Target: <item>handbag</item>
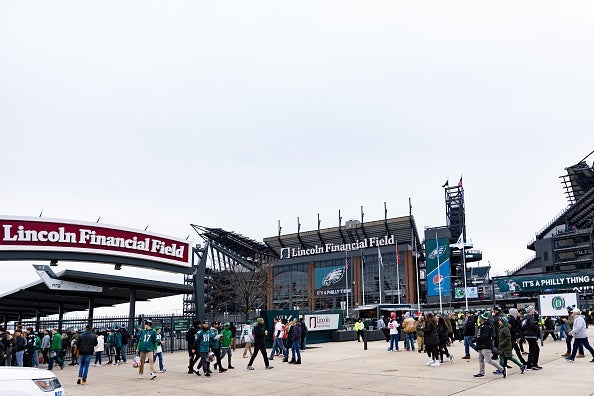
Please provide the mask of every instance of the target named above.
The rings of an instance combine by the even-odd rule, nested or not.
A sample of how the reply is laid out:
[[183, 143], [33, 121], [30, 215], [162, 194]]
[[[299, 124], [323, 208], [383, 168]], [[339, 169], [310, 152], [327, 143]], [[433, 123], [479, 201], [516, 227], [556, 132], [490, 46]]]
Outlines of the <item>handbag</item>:
[[133, 363], [132, 367], [137, 368], [140, 366], [140, 358], [139, 356], [135, 356], [133, 359]]

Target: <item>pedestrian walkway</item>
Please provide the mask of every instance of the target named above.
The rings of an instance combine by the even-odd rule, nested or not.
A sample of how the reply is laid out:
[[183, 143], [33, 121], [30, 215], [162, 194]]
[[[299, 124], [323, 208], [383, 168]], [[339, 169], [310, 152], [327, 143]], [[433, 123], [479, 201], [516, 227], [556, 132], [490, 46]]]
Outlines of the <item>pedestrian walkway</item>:
[[[514, 364], [506, 379], [492, 374], [492, 367], [487, 365], [485, 378], [475, 379], [472, 375], [478, 372], [478, 355], [472, 350], [472, 360], [459, 360], [463, 353], [463, 344], [456, 343], [449, 348], [456, 357], [453, 363], [447, 363], [439, 367], [425, 366], [427, 355], [416, 352], [387, 352], [387, 343], [380, 341], [368, 343], [368, 350], [363, 350], [363, 343], [351, 342], [315, 344], [302, 355], [303, 364], [298, 366], [282, 362], [277, 356], [272, 362], [274, 370], [265, 370], [263, 360], [258, 356], [254, 364], [255, 371], [246, 370], [248, 359], [241, 358], [241, 351], [237, 350], [232, 358], [235, 369], [222, 373], [214, 372], [210, 378], [187, 374], [187, 353], [181, 352], [164, 355], [165, 373], [157, 373], [157, 379], [151, 381], [146, 374], [143, 380], [137, 378], [137, 369], [132, 368], [131, 358], [126, 365], [114, 366], [90, 367], [88, 386], [76, 385], [78, 367], [66, 367], [55, 372], [65, 388], [67, 396], [78, 395], [124, 396], [133, 395], [161, 394], [169, 396], [187, 395], [197, 391], [202, 395], [214, 395], [239, 393], [243, 396], [280, 394], [287, 395], [343, 395], [347, 394], [366, 395], [464, 395], [519, 395], [536, 394], [540, 396], [551, 395], [594, 396], [594, 363], [590, 363], [591, 356], [569, 363], [561, 356], [565, 351], [565, 342], [555, 342], [549, 339], [541, 349], [540, 364], [544, 369], [537, 371], [528, 371], [522, 375]], [[590, 339], [594, 339], [594, 329], [589, 328]]]

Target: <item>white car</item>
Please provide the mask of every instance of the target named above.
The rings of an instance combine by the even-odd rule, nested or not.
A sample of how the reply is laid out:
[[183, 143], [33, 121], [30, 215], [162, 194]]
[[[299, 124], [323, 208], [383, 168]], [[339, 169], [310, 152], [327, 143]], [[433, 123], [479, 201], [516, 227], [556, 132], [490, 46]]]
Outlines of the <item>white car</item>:
[[52, 396], [65, 396], [64, 390], [58, 379], [56, 378], [55, 374], [48, 370], [24, 367], [0, 367], [0, 395], [21, 396], [31, 396], [35, 395]]

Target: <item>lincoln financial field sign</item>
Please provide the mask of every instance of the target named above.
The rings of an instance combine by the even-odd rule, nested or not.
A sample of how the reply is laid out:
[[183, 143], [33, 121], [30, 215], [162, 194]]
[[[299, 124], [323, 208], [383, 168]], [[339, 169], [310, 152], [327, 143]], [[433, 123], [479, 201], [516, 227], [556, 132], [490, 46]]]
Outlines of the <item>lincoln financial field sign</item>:
[[383, 246], [394, 245], [396, 241], [393, 235], [390, 236], [366, 238], [361, 241], [358, 241], [353, 243], [339, 244], [329, 243], [322, 245], [317, 245], [311, 248], [303, 249], [305, 248], [281, 248], [281, 259], [287, 259], [297, 257], [336, 252], [357, 250], [360, 249], [373, 248]]
[[190, 247], [188, 241], [178, 240], [157, 234], [120, 227], [103, 225], [95, 223], [76, 222], [64, 220], [37, 218], [11, 217], [0, 217], [0, 251], [55, 251], [104, 254], [163, 262], [176, 265], [187, 266], [190, 260]]

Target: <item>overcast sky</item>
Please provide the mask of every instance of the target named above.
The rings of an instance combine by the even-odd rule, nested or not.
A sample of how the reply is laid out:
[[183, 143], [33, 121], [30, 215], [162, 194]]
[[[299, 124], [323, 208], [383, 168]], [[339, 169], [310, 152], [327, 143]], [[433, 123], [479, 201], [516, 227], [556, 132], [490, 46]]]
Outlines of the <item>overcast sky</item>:
[[[382, 219], [385, 200], [390, 218], [408, 214], [409, 196], [420, 234], [424, 227], [445, 225], [446, 215], [442, 184], [449, 178], [451, 186], [463, 175], [468, 235], [497, 273], [517, 266], [531, 256], [525, 244], [567, 204], [558, 176], [594, 149], [594, 3], [587, 1], [491, 1], [302, 1], [293, 3], [273, 1], [94, 1], [4, 1], [0, 1], [0, 130], [2, 134], [1, 213], [7, 215], [38, 216], [93, 221], [138, 228], [184, 238], [191, 233], [190, 223], [233, 230], [257, 240], [276, 234], [279, 219], [285, 233], [297, 232], [297, 215], [304, 230], [315, 229], [319, 212], [323, 227], [337, 226], [339, 208], [345, 220], [359, 217], [362, 204], [366, 220]], [[2, 263], [0, 293], [38, 279], [29, 262]], [[111, 265], [62, 265], [57, 269], [82, 268], [113, 273]], [[141, 274], [163, 280], [182, 279], [164, 273]], [[138, 270], [123, 270], [122, 275], [139, 274]]]

